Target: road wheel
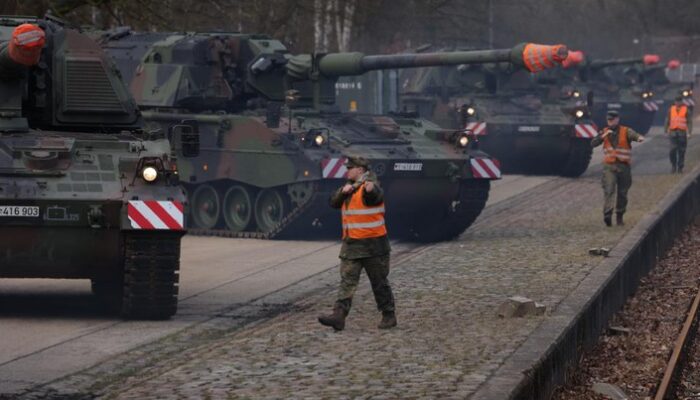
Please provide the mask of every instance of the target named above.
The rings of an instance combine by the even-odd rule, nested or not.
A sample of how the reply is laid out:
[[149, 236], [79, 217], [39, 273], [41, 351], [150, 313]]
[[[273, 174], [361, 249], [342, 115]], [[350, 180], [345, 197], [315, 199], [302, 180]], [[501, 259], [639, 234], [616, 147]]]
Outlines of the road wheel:
[[244, 231], [250, 223], [253, 212], [253, 207], [250, 194], [246, 188], [242, 186], [237, 185], [229, 188], [224, 195], [223, 210], [223, 214], [226, 225], [229, 230], [236, 232]]
[[282, 222], [286, 210], [285, 209], [284, 199], [278, 190], [274, 189], [264, 189], [258, 193], [255, 203], [255, 218], [258, 230], [262, 232], [270, 232]]
[[215, 227], [219, 221], [220, 209], [221, 209], [219, 195], [213, 187], [205, 184], [197, 187], [192, 196], [192, 217], [194, 222], [197, 227], [205, 229], [210, 229]]

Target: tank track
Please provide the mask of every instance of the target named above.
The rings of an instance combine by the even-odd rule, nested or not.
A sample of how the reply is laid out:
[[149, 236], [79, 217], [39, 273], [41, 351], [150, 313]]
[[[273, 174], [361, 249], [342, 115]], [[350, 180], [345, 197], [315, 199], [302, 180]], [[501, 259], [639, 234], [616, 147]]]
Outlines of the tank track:
[[124, 235], [124, 261], [122, 299], [120, 313], [122, 317], [129, 319], [167, 319], [176, 313], [177, 305], [181, 233], [170, 233], [150, 231], [126, 231]]
[[312, 202], [310, 197], [308, 199], [300, 203], [290, 211], [287, 215], [283, 217], [279, 224], [275, 228], [268, 232], [250, 231], [244, 231], [236, 232], [224, 229], [204, 229], [198, 228], [188, 229], [188, 234], [199, 236], [211, 236], [233, 238], [269, 239], [273, 239], [279, 235], [304, 212], [308, 209]]
[[591, 161], [593, 149], [592, 148], [589, 140], [583, 139], [578, 139], [573, 141], [565, 164], [558, 173], [564, 177], [571, 177], [573, 178], [581, 176], [587, 169]]
[[461, 183], [458, 203], [455, 206], [454, 211], [446, 212], [443, 216], [441, 222], [436, 222], [434, 217], [414, 223], [409, 227], [397, 232], [397, 237], [401, 239], [417, 242], [428, 243], [451, 240], [462, 234], [467, 228], [473, 224], [484, 208], [489, 195], [490, 185], [490, 180], [482, 180], [470, 179]]

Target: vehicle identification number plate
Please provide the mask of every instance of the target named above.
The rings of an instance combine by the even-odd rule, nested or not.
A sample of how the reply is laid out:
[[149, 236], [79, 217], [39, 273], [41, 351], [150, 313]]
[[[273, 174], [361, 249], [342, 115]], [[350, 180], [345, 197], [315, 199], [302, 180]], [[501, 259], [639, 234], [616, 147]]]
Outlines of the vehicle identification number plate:
[[540, 131], [540, 127], [538, 126], [519, 126], [518, 129], [519, 132], [538, 132]]
[[394, 166], [394, 171], [422, 171], [423, 164], [421, 163], [395, 163]]
[[39, 207], [35, 206], [0, 206], [0, 217], [39, 217]]

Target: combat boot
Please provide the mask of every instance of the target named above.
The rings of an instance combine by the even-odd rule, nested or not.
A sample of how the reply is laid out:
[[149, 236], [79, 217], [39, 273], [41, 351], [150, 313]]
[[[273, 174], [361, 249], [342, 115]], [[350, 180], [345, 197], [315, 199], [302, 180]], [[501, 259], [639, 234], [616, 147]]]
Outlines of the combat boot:
[[390, 311], [386, 312], [382, 312], [382, 319], [378, 326], [379, 329], [389, 329], [395, 327], [397, 324], [397, 320], [394, 311]]
[[605, 225], [609, 227], [612, 226], [612, 215], [610, 214], [605, 214], [604, 217], [604, 221]]
[[624, 225], [623, 216], [623, 214], [621, 213], [617, 213], [616, 216], [616, 224], [620, 226]]
[[318, 320], [322, 325], [332, 327], [336, 331], [340, 331], [344, 329], [347, 312], [340, 306], [336, 305], [333, 310], [333, 314], [318, 317]]

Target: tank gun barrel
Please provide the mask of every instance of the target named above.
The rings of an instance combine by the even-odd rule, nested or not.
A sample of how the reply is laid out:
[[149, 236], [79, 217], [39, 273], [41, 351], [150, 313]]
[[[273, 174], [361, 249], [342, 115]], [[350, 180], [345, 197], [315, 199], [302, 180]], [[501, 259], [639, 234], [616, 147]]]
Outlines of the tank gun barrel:
[[[565, 45], [540, 45], [528, 43], [523, 43], [509, 49], [502, 49], [423, 53], [382, 55], [365, 55], [359, 52], [343, 53], [333, 53], [320, 56], [318, 63], [318, 71], [323, 75], [330, 77], [359, 75], [372, 70], [407, 68], [504, 62], [508, 62], [535, 72], [558, 65], [567, 57], [568, 51]], [[300, 69], [294, 68], [287, 68], [291, 75], [303, 79]], [[293, 67], [299, 63], [290, 62]]]
[[593, 61], [589, 64], [590, 68], [594, 69], [598, 69], [613, 66], [635, 64], [643, 64], [647, 66], [658, 64], [660, 60], [660, 56], [653, 54], [648, 54], [641, 57], [623, 58], [617, 59], [601, 60], [597, 60]]

